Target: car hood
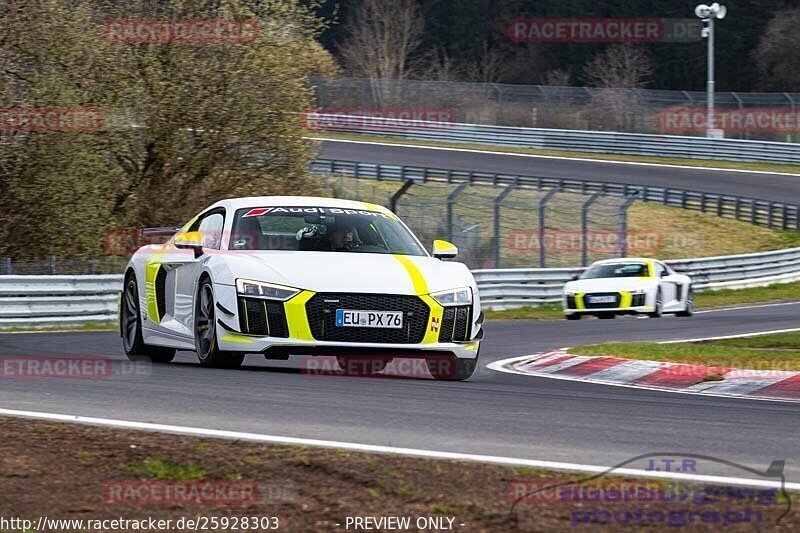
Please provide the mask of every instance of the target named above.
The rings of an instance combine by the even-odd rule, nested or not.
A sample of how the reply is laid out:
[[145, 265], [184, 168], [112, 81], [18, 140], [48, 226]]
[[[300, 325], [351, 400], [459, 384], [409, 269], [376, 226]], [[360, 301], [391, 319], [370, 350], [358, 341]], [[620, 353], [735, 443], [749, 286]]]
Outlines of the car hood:
[[365, 253], [260, 251], [242, 253], [226, 256], [225, 263], [231, 277], [230, 283], [234, 283], [236, 278], [244, 278], [280, 284], [318, 292], [372, 292], [410, 295], [467, 286], [475, 288], [475, 283], [471, 273], [463, 263], [445, 262], [431, 257]]
[[565, 290], [569, 290], [581, 293], [594, 292], [605, 292], [626, 291], [645, 290], [651, 287], [655, 281], [653, 278], [643, 278], [634, 277], [630, 278], [610, 278], [584, 279], [568, 282], [565, 286]]

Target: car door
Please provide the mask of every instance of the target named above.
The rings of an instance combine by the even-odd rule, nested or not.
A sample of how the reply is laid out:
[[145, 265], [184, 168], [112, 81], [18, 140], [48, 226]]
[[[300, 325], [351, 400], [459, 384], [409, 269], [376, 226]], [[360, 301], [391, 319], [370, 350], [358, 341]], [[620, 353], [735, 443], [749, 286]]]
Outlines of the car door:
[[201, 255], [196, 255], [193, 250], [182, 250], [181, 260], [174, 264], [174, 284], [173, 315], [180, 329], [193, 336], [194, 300], [197, 291], [196, 282], [203, 266], [210, 256], [221, 248], [225, 221], [225, 208], [217, 208], [200, 215], [187, 230], [200, 232], [202, 236], [203, 248]]
[[674, 272], [670, 267], [660, 262], [656, 262], [656, 266], [657, 274], [660, 279], [660, 284], [662, 291], [664, 306], [664, 311], [669, 311], [682, 310], [684, 304], [682, 303], [687, 289], [684, 285], [682, 277]]

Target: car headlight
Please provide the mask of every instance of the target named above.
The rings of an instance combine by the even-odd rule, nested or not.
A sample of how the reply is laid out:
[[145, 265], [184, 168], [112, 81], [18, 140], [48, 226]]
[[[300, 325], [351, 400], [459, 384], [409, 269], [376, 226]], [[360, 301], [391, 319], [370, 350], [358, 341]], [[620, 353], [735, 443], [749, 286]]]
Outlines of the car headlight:
[[648, 290], [642, 289], [638, 290], [633, 290], [628, 292], [632, 295], [637, 295], [646, 294]]
[[295, 288], [272, 284], [248, 279], [236, 279], [237, 292], [242, 295], [284, 301], [291, 298], [301, 291]]
[[473, 301], [471, 288], [465, 287], [432, 293], [429, 295], [441, 305], [446, 307], [446, 306], [469, 305]]
[[567, 296], [575, 296], [576, 294], [576, 290], [566, 289], [564, 291], [564, 295]]

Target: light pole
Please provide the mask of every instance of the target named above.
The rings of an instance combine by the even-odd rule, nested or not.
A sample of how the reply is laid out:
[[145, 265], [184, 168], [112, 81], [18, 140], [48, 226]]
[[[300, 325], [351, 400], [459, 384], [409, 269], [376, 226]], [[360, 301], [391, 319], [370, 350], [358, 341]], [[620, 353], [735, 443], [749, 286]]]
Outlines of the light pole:
[[726, 7], [715, 2], [710, 5], [702, 4], [696, 6], [695, 11], [696, 16], [702, 19], [706, 23], [706, 27], [702, 31], [702, 36], [708, 40], [707, 67], [707, 112], [706, 137], [715, 137], [714, 118], [714, 19], [724, 19], [727, 12]]

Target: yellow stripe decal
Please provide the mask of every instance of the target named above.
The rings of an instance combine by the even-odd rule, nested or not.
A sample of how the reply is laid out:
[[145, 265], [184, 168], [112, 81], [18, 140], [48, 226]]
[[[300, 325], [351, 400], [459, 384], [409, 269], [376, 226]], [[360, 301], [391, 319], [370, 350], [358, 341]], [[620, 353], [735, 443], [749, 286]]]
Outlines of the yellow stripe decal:
[[429, 293], [427, 284], [418, 267], [405, 255], [392, 255], [406, 270], [412, 282], [415, 294], [418, 295], [425, 295]]
[[254, 342], [252, 339], [231, 333], [228, 333], [220, 338], [221, 341], [246, 344], [250, 344]]
[[575, 294], [575, 298], [576, 308], [579, 309], [585, 309], [583, 298], [584, 298], [584, 293], [577, 293]]
[[305, 305], [308, 300], [313, 297], [315, 293], [311, 291], [303, 291], [284, 303], [284, 305], [290, 337], [295, 339], [304, 340], [314, 340], [310, 330]]
[[439, 342], [439, 333], [442, 323], [444, 309], [445, 308], [428, 295], [429, 289], [425, 280], [419, 269], [407, 256], [401, 255], [394, 255], [395, 259], [406, 269], [412, 283], [415, 294], [419, 296], [428, 306], [430, 310], [430, 314], [422, 344], [430, 344]]
[[632, 301], [632, 296], [630, 292], [626, 291], [619, 291], [621, 296], [620, 301], [619, 308], [626, 308], [631, 307]]

